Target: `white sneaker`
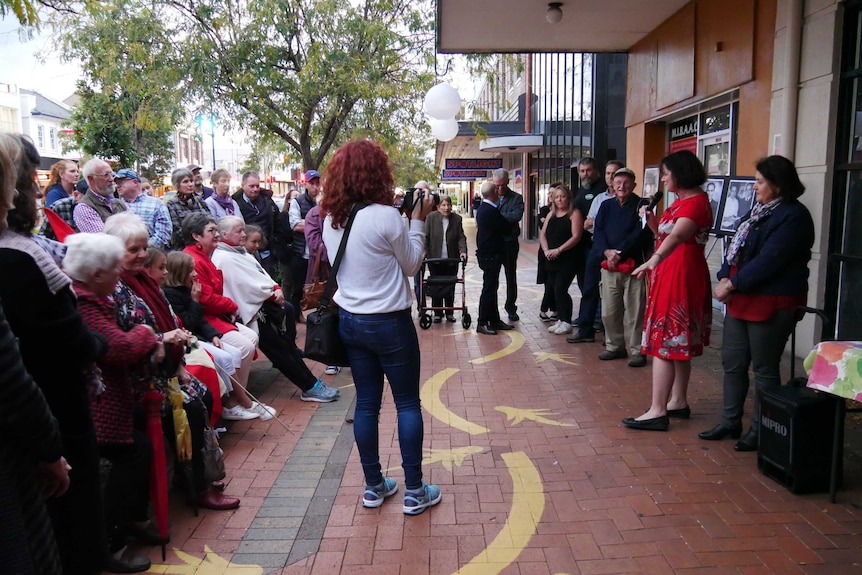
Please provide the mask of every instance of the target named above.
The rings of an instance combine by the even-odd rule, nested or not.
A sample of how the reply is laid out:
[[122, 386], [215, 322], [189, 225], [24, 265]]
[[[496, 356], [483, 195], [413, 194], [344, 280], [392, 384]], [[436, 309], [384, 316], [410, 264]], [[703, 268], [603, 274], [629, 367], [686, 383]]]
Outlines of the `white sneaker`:
[[331, 365], [327, 366], [324, 373], [328, 375], [334, 375], [338, 374], [341, 370], [342, 369], [338, 366]]
[[271, 419], [277, 415], [277, 411], [274, 407], [264, 404], [253, 401], [251, 407], [246, 411], [250, 411], [253, 413], [257, 413], [262, 421], [266, 421]]
[[548, 328], [548, 332], [551, 333], [556, 333], [556, 329], [559, 327], [562, 322], [559, 320]]
[[572, 326], [569, 322], [560, 321], [557, 327], [553, 333], [563, 335], [561, 334], [566, 334], [570, 333], [574, 330]]
[[260, 417], [259, 413], [244, 409], [240, 404], [233, 407], [223, 407], [222, 414], [222, 418], [226, 420], [233, 421], [253, 420]]

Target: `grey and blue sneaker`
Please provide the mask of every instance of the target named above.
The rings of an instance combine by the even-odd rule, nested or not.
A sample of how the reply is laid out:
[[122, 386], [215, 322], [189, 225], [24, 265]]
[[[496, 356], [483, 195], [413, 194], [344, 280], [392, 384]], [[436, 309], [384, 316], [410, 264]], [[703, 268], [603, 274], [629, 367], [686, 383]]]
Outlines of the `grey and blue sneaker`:
[[301, 401], [309, 401], [325, 403], [326, 402], [331, 402], [337, 399], [339, 395], [339, 391], [327, 385], [318, 379], [313, 387], [306, 391], [301, 392]]
[[383, 481], [379, 485], [371, 486], [367, 485], [363, 496], [362, 505], [367, 508], [376, 508], [382, 505], [386, 497], [390, 496], [398, 491], [398, 486], [395, 479], [384, 477]]
[[415, 490], [406, 490], [405, 495], [403, 509], [403, 513], [407, 515], [416, 515], [420, 514], [427, 508], [438, 504], [441, 500], [442, 495], [440, 489], [437, 485], [429, 485], [423, 482], [421, 489]]

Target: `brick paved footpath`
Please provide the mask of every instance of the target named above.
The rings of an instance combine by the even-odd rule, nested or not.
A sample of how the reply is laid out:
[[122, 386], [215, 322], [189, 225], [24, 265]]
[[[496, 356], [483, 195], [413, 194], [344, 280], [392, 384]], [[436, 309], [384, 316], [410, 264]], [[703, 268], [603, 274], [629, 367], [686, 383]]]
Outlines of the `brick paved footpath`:
[[[427, 481], [441, 485], [443, 502], [419, 516], [406, 518], [401, 511], [403, 489], [394, 405], [387, 391], [380, 420], [382, 466], [399, 481], [400, 491], [378, 509], [364, 509], [360, 503], [363, 481], [348, 416], [354, 396], [350, 371], [324, 379], [341, 388], [343, 398], [332, 404], [301, 403], [297, 389], [261, 359], [252, 371], [251, 388], [276, 409], [289, 432], [273, 421], [232, 422], [222, 441], [227, 457], [228, 493], [242, 498], [242, 507], [232, 512], [201, 511], [197, 518], [175, 495], [171, 512], [171, 545], [164, 563], [157, 548], [146, 550], [153, 561], [152, 573], [361, 575], [544, 574], [839, 574], [862, 573], [862, 467], [858, 440], [848, 454], [844, 484], [836, 505], [824, 494], [794, 495], [756, 470], [756, 454], [733, 452], [733, 441], [703, 442], [696, 433], [717, 423], [721, 404], [719, 321], [709, 350], [694, 362], [690, 389], [691, 421], [673, 421], [669, 433], [625, 430], [619, 419], [642, 412], [650, 403], [650, 369], [630, 369], [624, 361], [600, 362], [601, 343], [569, 345], [537, 318], [542, 286], [535, 286], [536, 242], [523, 242], [520, 260], [518, 331], [491, 337], [463, 330], [459, 324], [437, 324], [420, 331]], [[467, 275], [467, 303], [475, 325], [481, 271], [470, 263]], [[475, 235], [472, 219], [464, 218], [470, 243]], [[313, 372], [322, 374], [323, 366], [312, 364]]]

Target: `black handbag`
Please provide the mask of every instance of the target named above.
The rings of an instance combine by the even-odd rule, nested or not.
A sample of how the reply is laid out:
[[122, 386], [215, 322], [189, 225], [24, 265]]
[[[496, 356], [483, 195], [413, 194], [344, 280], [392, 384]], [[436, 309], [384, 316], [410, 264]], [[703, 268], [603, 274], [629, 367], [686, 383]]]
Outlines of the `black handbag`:
[[347, 241], [356, 213], [366, 205], [356, 203], [351, 210], [339, 248], [317, 310], [309, 314], [306, 319], [306, 334], [304, 350], [305, 357], [327, 365], [345, 366], [349, 364], [346, 351], [338, 333], [339, 309], [331, 300], [336, 281], [335, 279], [345, 250]]

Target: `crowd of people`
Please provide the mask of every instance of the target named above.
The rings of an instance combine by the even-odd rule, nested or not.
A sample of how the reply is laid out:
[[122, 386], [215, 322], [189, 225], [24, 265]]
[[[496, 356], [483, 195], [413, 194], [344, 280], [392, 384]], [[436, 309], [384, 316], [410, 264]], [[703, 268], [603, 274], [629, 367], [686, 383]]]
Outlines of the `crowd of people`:
[[[537, 282], [545, 286], [538, 314], [552, 335], [566, 335], [570, 344], [595, 343], [597, 331], [604, 331], [604, 349], [598, 356], [600, 360], [628, 359], [630, 368], [644, 367], [652, 356], [652, 402], [647, 412], [621, 421], [630, 429], [667, 431], [671, 419], [691, 417], [687, 394], [692, 358], [702, 355], [710, 337], [714, 298], [726, 306], [722, 347], [724, 375], [724, 408], [720, 424], [699, 434], [703, 440], [738, 439], [735, 451], [757, 450], [759, 430], [759, 406], [756, 397], [750, 428], [741, 440], [743, 408], [749, 388], [749, 368], [759, 391], [780, 386], [780, 358], [798, 317], [797, 308], [807, 303], [808, 265], [814, 240], [814, 226], [808, 210], [798, 199], [805, 190], [792, 163], [782, 156], [770, 156], [756, 162], [753, 207], [742, 215], [717, 276], [719, 282], [712, 291], [704, 249], [716, 216], [704, 186], [708, 177], [698, 157], [689, 151], [678, 151], [661, 159], [661, 181], [676, 198], [657, 219], [649, 200], [636, 195], [636, 174], [615, 159], [605, 166], [605, 191], [600, 190], [599, 164], [586, 156], [577, 163], [580, 188], [574, 194], [562, 182], [549, 185], [548, 204], [538, 211], [540, 233]], [[518, 221], [506, 216], [519, 204], [508, 187], [508, 172], [500, 169], [480, 188], [481, 200], [472, 205], [477, 225], [477, 262], [484, 275], [477, 324], [478, 334], [491, 335], [514, 327], [501, 319], [497, 296], [501, 271], [513, 252], [507, 241], [519, 235]], [[507, 271], [506, 311], [510, 322], [518, 321], [514, 272]], [[581, 294], [580, 309], [575, 315], [569, 289], [576, 279]]]
[[[167, 544], [170, 535], [149, 516], [156, 461], [174, 458], [174, 485], [195, 509], [229, 510], [240, 506], [240, 500], [225, 492], [225, 480], [209, 478], [205, 470], [206, 438], [218, 420], [270, 420], [278, 410], [257, 400], [247, 389], [251, 363], [261, 353], [297, 387], [302, 401], [332, 402], [340, 393], [313, 373], [296, 344], [297, 313], [292, 286], [287, 294], [274, 278], [279, 252], [289, 252], [300, 226], [283, 235], [281, 212], [269, 197], [260, 193], [259, 177], [253, 172], [244, 174], [242, 188], [229, 197], [229, 173], [217, 170], [212, 176], [213, 190], [202, 185], [199, 166], [174, 170], [171, 179], [178, 193], [166, 202], [144, 193], [144, 180], [131, 167], [116, 170], [103, 160], [91, 159], [79, 170], [74, 161], [57, 162], [44, 192], [35, 181], [40, 157], [27, 137], [0, 134], [3, 231], [0, 235], [0, 268], [17, 279], [0, 287], [4, 315], [0, 321], [6, 391], [19, 393], [3, 407], [20, 411], [3, 419], [4, 432], [27, 435], [27, 453], [4, 441], [0, 517], [17, 519], [3, 522], [2, 558], [17, 573], [56, 573], [141, 572], [150, 568], [149, 560], [135, 553], [129, 542], [147, 545]], [[181, 460], [177, 435], [190, 435], [189, 460]], [[155, 442], [147, 421], [153, 411], [161, 424], [160, 441]], [[39, 199], [45, 197], [45, 217], [38, 234]], [[6, 462], [27, 462], [26, 473], [6, 466]]]
[[[354, 431], [365, 481], [361, 504], [374, 509], [399, 490], [398, 482], [382, 473], [379, 451], [379, 415], [386, 380], [395, 402], [404, 480], [403, 513], [414, 516], [441, 502], [441, 488], [424, 481], [422, 470], [423, 427], [419, 390], [420, 355], [410, 283], [427, 257], [467, 261], [467, 243], [460, 215], [453, 213], [451, 199], [424, 194], [413, 205], [396, 208], [394, 177], [386, 152], [372, 140], [355, 140], [339, 148], [327, 166], [325, 194], [317, 170], [305, 172], [306, 190], [294, 193], [280, 210], [252, 171], [243, 174], [241, 188], [230, 195], [230, 173], [216, 169], [207, 188], [197, 165], [175, 170], [171, 178], [178, 193], [165, 203], [144, 193], [144, 181], [131, 167], [114, 171], [109, 163], [93, 158], [81, 168], [65, 160], [55, 165], [46, 191], [46, 220], [36, 234], [39, 154], [26, 137], [0, 134], [0, 272], [17, 280], [0, 284], [0, 407], [5, 438], [0, 444], [0, 528], [5, 541], [0, 558], [20, 573], [140, 572], [151, 566], [127, 544], [164, 545], [170, 536], [149, 517], [151, 484], [162, 444], [149, 433], [147, 418], [160, 418], [165, 445], [174, 442], [177, 421], [187, 421], [192, 453], [174, 479], [193, 506], [217, 510], [235, 509], [241, 502], [206, 472], [205, 437], [217, 420], [271, 420], [278, 412], [247, 392], [251, 364], [260, 352], [298, 388], [302, 401], [336, 401], [340, 393], [313, 373], [295, 342], [303, 284], [335, 274], [340, 333], [356, 389]], [[756, 163], [755, 204], [734, 235], [712, 294], [704, 247], [713, 222], [703, 166], [694, 154], [682, 150], [661, 161], [662, 182], [677, 198], [657, 219], [652, 204], [636, 195], [636, 174], [616, 160], [605, 165], [603, 191], [599, 164], [590, 157], [578, 161], [579, 189], [573, 192], [561, 182], [550, 185], [549, 204], [540, 213], [539, 281], [546, 286], [538, 317], [571, 344], [591, 343], [604, 331], [603, 361], [625, 359], [635, 369], [652, 362], [652, 402], [646, 413], [622, 420], [627, 428], [664, 431], [672, 417], [690, 418], [687, 391], [692, 361], [709, 344], [713, 297], [727, 305], [723, 343], [724, 407], [721, 423], [699, 435], [703, 440], [740, 439], [750, 366], [758, 389], [778, 386], [781, 353], [807, 295], [807, 267], [815, 234], [810, 214], [798, 200], [804, 189], [791, 162], [773, 155]], [[509, 172], [499, 169], [481, 187], [481, 201], [475, 204], [477, 263], [483, 274], [476, 333], [493, 336], [520, 321], [516, 269], [525, 201], [509, 187]], [[433, 301], [436, 322], [453, 321], [451, 297], [443, 293]], [[750, 429], [734, 448], [741, 451], [757, 449], [757, 403]], [[507, 280], [502, 318], [498, 295], [501, 271]], [[582, 295], [578, 311], [568, 290], [576, 280]]]

